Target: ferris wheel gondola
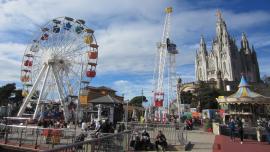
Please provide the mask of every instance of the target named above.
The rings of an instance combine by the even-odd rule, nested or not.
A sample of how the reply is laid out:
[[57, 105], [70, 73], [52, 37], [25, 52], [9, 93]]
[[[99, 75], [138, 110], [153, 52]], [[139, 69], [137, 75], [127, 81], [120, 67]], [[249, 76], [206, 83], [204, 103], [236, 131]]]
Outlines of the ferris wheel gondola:
[[98, 45], [94, 36], [94, 31], [86, 26], [84, 20], [71, 18], [72, 17], [60, 17], [52, 20], [45, 24], [37, 34], [35, 38], [25, 51], [22, 62], [21, 69], [21, 81], [23, 85], [23, 90], [22, 94], [25, 98], [17, 116], [21, 117], [23, 114], [27, 105], [31, 102], [36, 102], [36, 107], [33, 115], [33, 119], [37, 118], [38, 114], [45, 109], [41, 106], [41, 102], [51, 101], [60, 103], [66, 120], [68, 119], [68, 107], [69, 101], [65, 99], [70, 96], [78, 96], [81, 89], [81, 82], [89, 81], [96, 76], [96, 69], [98, 57]]

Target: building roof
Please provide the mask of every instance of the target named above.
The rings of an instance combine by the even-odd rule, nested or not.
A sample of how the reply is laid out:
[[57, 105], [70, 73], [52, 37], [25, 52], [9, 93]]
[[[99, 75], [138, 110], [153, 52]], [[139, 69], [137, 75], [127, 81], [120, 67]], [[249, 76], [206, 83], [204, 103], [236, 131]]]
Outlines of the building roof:
[[249, 85], [243, 75], [242, 77], [239, 86], [238, 86], [239, 88], [236, 93], [233, 94], [227, 97], [222, 98], [218, 98], [217, 101], [220, 103], [236, 103], [240, 104], [241, 103], [264, 104], [270, 104], [270, 98], [257, 93], [250, 90], [250, 85]]
[[89, 102], [94, 103], [113, 103], [122, 104], [123, 102], [119, 100], [118, 99], [113, 97], [109, 95], [105, 95], [107, 96], [104, 96], [94, 99]]
[[239, 86], [238, 86], [239, 88], [236, 93], [233, 94], [228, 97], [235, 98], [247, 97], [254, 98], [259, 97], [263, 97], [263, 96], [250, 90], [249, 85], [244, 77], [245, 76], [242, 76]]
[[90, 89], [102, 90], [106, 90], [116, 92], [116, 91], [108, 87], [104, 86], [97, 87], [91, 86], [86, 87]]

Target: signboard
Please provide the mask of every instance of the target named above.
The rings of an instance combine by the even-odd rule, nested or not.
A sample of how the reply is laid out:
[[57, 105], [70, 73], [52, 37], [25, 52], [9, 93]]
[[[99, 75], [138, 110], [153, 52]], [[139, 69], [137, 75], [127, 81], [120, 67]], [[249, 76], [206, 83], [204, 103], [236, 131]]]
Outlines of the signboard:
[[88, 96], [86, 95], [81, 95], [80, 98], [80, 105], [85, 106], [83, 105], [88, 105]]

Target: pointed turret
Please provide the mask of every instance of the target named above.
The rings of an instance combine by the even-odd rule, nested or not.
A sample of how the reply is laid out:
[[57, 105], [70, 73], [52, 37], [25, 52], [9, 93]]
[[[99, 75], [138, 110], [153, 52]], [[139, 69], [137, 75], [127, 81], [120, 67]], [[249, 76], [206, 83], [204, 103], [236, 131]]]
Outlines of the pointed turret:
[[254, 52], [256, 54], [253, 44], [252, 46], [252, 50], [251, 50], [253, 54]]
[[201, 52], [204, 56], [208, 56], [207, 55], [206, 43], [205, 43], [203, 35], [201, 35], [200, 44], [200, 49], [199, 47], [200, 54]]
[[217, 38], [220, 42], [222, 39], [222, 37], [226, 39], [227, 39], [229, 35], [228, 34], [226, 24], [222, 17], [221, 11], [219, 10], [217, 10], [216, 16], [217, 16], [216, 31]]
[[241, 51], [242, 51], [246, 54], [251, 54], [251, 51], [249, 47], [249, 42], [248, 41], [245, 33], [242, 33], [241, 47]]
[[249, 87], [250, 86], [246, 80], [243, 74], [242, 75], [241, 80], [239, 86], [238, 85], [239, 88], [244, 87]]

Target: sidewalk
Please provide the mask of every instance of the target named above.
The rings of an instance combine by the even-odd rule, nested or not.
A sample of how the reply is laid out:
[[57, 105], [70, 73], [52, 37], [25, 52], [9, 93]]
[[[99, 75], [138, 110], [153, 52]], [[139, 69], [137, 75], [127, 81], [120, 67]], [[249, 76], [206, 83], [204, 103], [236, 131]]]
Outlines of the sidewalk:
[[198, 152], [212, 152], [215, 136], [214, 134], [205, 132], [201, 130], [194, 130], [192, 131], [188, 131], [188, 139], [191, 143], [191, 149], [187, 151]]
[[217, 135], [215, 138], [213, 148], [213, 152], [270, 152], [270, 145], [265, 142], [258, 142], [254, 140], [244, 140], [243, 144], [240, 144], [240, 139], [238, 138], [236, 138], [235, 142], [231, 141], [229, 136]]

